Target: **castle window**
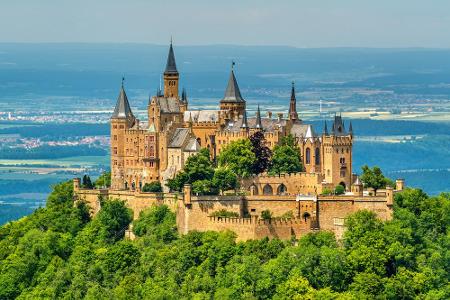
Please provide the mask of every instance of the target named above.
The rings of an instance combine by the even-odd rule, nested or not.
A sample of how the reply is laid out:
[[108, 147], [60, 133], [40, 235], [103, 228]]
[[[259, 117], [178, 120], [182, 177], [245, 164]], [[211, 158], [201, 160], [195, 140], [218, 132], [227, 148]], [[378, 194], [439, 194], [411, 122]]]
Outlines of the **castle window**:
[[320, 150], [321, 149], [317, 148], [315, 150], [315, 164], [318, 165], [320, 164]]
[[149, 155], [152, 157], [154, 157], [155, 153], [154, 152], [154, 147], [152, 146], [150, 146]]
[[117, 147], [114, 147], [113, 149], [113, 153], [116, 154], [117, 154]]
[[285, 195], [287, 192], [287, 187], [283, 184], [282, 184], [278, 187], [277, 191], [277, 195]]
[[149, 138], [150, 142], [154, 142], [155, 138], [154, 136], [150, 136]]
[[306, 156], [305, 154], [306, 158], [306, 164], [310, 164], [310, 158], [311, 154], [310, 152], [310, 148], [306, 148]]
[[117, 135], [114, 135], [114, 140], [117, 141]]
[[273, 195], [273, 191], [272, 187], [268, 184], [266, 184], [263, 189], [263, 194], [266, 195]]
[[346, 173], [345, 170], [341, 170], [340, 173], [340, 177], [345, 177]]

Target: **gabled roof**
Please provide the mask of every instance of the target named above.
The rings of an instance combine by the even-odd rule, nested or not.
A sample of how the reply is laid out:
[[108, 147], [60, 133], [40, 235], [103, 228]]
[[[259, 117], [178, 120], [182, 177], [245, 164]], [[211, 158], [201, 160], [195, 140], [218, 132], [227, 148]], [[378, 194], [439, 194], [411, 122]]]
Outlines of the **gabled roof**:
[[168, 146], [168, 148], [181, 148], [185, 144], [187, 140], [190, 136], [190, 133], [188, 128], [176, 128], [171, 140]]
[[135, 118], [131, 110], [127, 96], [124, 89], [123, 84], [122, 84], [115, 108], [111, 118], [123, 119], [127, 119], [133, 123], [134, 123]]
[[232, 68], [227, 86], [224, 97], [221, 101], [222, 102], [244, 102], [246, 101], [242, 98], [238, 84], [234, 74], [234, 70]]
[[161, 110], [161, 112], [170, 113], [176, 113], [180, 112], [180, 107], [176, 98], [171, 97], [167, 98], [162, 96], [160, 97], [155, 97], [156, 102], [159, 106]]
[[217, 122], [219, 119], [219, 111], [215, 110], [190, 110], [184, 112], [184, 116], [183, 118], [184, 122], [188, 122], [191, 116], [192, 116], [193, 121], [197, 123], [200, 122]]
[[307, 138], [312, 138], [316, 137], [316, 135], [312, 126], [313, 125], [307, 124], [295, 123], [292, 127], [290, 132], [293, 136]]
[[189, 152], [196, 152], [200, 151], [201, 147], [197, 140], [193, 137], [191, 138], [190, 138], [187, 144], [184, 149], [184, 151]]
[[172, 45], [172, 41], [170, 44], [170, 46], [167, 60], [166, 67], [164, 74], [178, 74], [177, 68], [176, 65], [175, 57]]

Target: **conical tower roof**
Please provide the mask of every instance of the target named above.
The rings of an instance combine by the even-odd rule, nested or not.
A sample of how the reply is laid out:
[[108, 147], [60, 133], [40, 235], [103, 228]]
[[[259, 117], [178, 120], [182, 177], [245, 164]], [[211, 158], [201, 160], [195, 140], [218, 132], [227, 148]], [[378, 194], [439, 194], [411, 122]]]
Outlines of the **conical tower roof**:
[[243, 115], [243, 119], [241, 127], [242, 129], [246, 129], [248, 128], [248, 124], [247, 113], [245, 109], [244, 110]]
[[232, 68], [225, 93], [224, 98], [220, 101], [223, 102], [245, 102], [245, 101], [242, 97], [240, 91], [234, 72], [233, 67]]
[[122, 119], [126, 119], [130, 121], [132, 123], [134, 123], [135, 118], [131, 110], [127, 96], [122, 81], [122, 84], [116, 104], [113, 114], [111, 118]]
[[327, 136], [328, 136], [328, 132], [327, 123], [328, 122], [324, 121], [324, 127], [323, 134]]
[[263, 129], [261, 117], [260, 108], [259, 103], [258, 105], [256, 115], [256, 121], [255, 128], [259, 129]]
[[289, 110], [289, 119], [292, 120], [297, 120], [298, 118], [298, 114], [296, 108], [296, 103], [295, 88], [294, 81], [292, 81], [291, 96]]
[[164, 74], [178, 74], [175, 58], [174, 52], [172, 44], [172, 42], [171, 40], [169, 51], [167, 60], [166, 67]]

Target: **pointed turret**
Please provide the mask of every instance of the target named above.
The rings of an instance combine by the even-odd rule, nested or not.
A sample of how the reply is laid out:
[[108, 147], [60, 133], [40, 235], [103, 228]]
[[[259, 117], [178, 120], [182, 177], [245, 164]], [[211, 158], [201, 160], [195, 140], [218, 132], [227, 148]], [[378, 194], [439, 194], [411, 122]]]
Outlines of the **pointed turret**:
[[228, 110], [239, 115], [243, 115], [245, 109], [246, 103], [242, 97], [240, 91], [234, 72], [234, 62], [232, 62], [232, 67], [224, 97], [220, 102], [220, 110]]
[[323, 134], [326, 136], [330, 135], [328, 134], [327, 123], [328, 122], [324, 121], [324, 127]]
[[126, 119], [130, 125], [134, 124], [135, 118], [131, 110], [127, 96], [123, 84], [124, 79], [123, 77], [121, 88], [119, 94], [114, 111], [111, 118], [116, 119]]
[[260, 108], [259, 103], [258, 105], [256, 115], [256, 121], [255, 128], [262, 130], [263, 129], [261, 117]]
[[351, 135], [353, 135], [353, 133], [352, 122], [350, 121], [348, 133]]
[[244, 110], [243, 115], [243, 119], [241, 127], [241, 129], [248, 129], [248, 123], [247, 114], [246, 110]]
[[178, 74], [173, 47], [172, 45], [172, 41], [171, 40], [168, 56], [166, 66], [164, 74]]
[[[232, 102], [242, 102], [246, 101], [242, 98], [240, 91], [234, 72], [234, 68], [232, 67], [227, 86], [224, 97], [221, 101]], [[234, 61], [233, 64], [234, 66]]]
[[289, 120], [293, 121], [298, 120], [298, 114], [296, 110], [296, 101], [295, 90], [295, 86], [294, 81], [292, 81], [291, 96], [289, 110]]
[[185, 88], [183, 88], [182, 91], [182, 95], [181, 100], [183, 103], [187, 103], [187, 96]]
[[192, 113], [190, 112], [189, 118], [188, 122], [189, 130], [192, 134], [193, 131], [193, 124]]
[[178, 90], [179, 78], [179, 74], [177, 70], [173, 48], [172, 43], [172, 39], [171, 41], [169, 51], [167, 59], [166, 68], [164, 72], [164, 97], [171, 98], [179, 98]]
[[341, 136], [346, 135], [345, 128], [341, 115], [335, 115], [333, 125], [333, 134], [337, 136]]

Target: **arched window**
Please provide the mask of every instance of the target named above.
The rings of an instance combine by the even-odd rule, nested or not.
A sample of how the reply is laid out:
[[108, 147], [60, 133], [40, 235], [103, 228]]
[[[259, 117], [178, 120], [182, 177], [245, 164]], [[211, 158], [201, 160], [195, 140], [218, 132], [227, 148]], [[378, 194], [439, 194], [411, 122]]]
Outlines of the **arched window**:
[[306, 148], [306, 156], [305, 154], [306, 158], [306, 164], [310, 164], [311, 153], [310, 148]]
[[320, 150], [321, 149], [317, 148], [315, 150], [315, 163], [316, 165], [320, 165]]
[[287, 192], [287, 188], [284, 184], [280, 184], [282, 185], [278, 186], [277, 191], [277, 195], [285, 195]]
[[154, 146], [150, 146], [149, 149], [149, 156], [154, 157], [155, 153], [154, 152]]
[[272, 187], [268, 184], [266, 184], [263, 189], [263, 194], [266, 195], [273, 195], [273, 191]]
[[197, 138], [197, 141], [200, 146], [201, 146], [201, 139], [199, 138]]
[[302, 214], [302, 218], [303, 217], [305, 222], [307, 222], [307, 219], [311, 217], [310, 216], [309, 212], [305, 212]]
[[258, 195], [258, 189], [256, 185], [254, 184], [253, 183], [250, 187], [250, 192], [253, 188], [253, 191], [254, 195]]

